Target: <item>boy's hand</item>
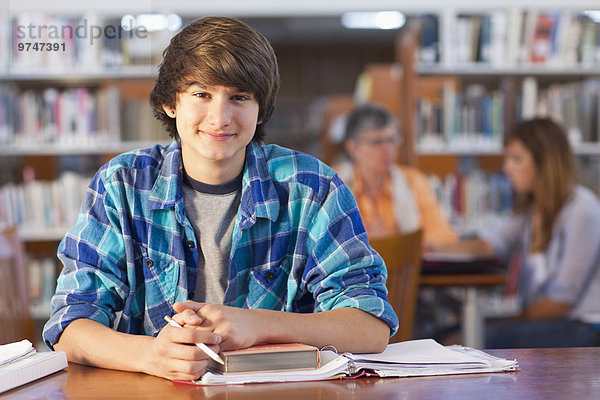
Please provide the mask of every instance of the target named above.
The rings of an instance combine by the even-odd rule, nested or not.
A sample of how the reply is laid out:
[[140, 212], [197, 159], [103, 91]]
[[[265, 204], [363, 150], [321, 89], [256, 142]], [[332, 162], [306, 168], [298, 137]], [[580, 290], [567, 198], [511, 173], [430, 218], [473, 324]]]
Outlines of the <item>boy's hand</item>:
[[[220, 344], [221, 350], [228, 350], [244, 348], [252, 346], [261, 342], [261, 334], [265, 326], [261, 321], [261, 314], [253, 310], [214, 304], [199, 303], [190, 301], [182, 303], [175, 303], [173, 308], [180, 314], [176, 314], [178, 322], [185, 321], [188, 326], [196, 326], [198, 330], [213, 332], [223, 338]], [[194, 320], [193, 315], [199, 318]]]
[[[221, 340], [220, 336], [208, 330], [202, 330], [186, 328], [178, 328], [167, 324], [152, 342], [148, 356], [148, 373], [173, 380], [191, 380], [199, 378], [206, 370], [209, 358], [205, 353], [193, 344], [201, 342], [206, 344], [218, 353], [220, 349], [219, 344]], [[189, 322], [194, 323], [196, 318], [187, 319], [179, 315], [177, 321], [181, 324]]]

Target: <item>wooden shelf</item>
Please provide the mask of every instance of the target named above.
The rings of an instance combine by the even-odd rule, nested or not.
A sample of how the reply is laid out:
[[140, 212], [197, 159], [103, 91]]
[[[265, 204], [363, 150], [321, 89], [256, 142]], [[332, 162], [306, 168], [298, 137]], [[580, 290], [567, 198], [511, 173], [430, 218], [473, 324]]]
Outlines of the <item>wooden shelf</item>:
[[[417, 148], [415, 151], [418, 156], [489, 156], [499, 156], [503, 155], [503, 150], [501, 146], [497, 148], [484, 149], [475, 147], [473, 148], [457, 148], [450, 146], [445, 146], [434, 149], [421, 149]], [[580, 143], [573, 146], [573, 152], [577, 155], [596, 155], [600, 156], [600, 143]]]
[[37, 229], [30, 227], [20, 227], [18, 231], [19, 238], [25, 242], [37, 242], [54, 241], [58, 241], [62, 239], [70, 227], [41, 228]]
[[562, 76], [566, 77], [573, 76], [579, 77], [584, 76], [598, 76], [599, 72], [598, 67], [566, 67], [534, 65], [509, 67], [503, 67], [493, 66], [486, 64], [469, 64], [465, 65], [450, 66], [438, 65], [416, 65], [415, 72], [420, 75], [445, 75], [468, 76]]
[[65, 155], [79, 155], [102, 154], [109, 154], [120, 153], [139, 148], [151, 147], [158, 143], [166, 146], [169, 142], [155, 141], [117, 141], [113, 142], [92, 143], [77, 145], [50, 144], [36, 145], [29, 144], [25, 145], [8, 146], [0, 149], [0, 156], [29, 156], [54, 155], [58, 156]]
[[51, 307], [49, 303], [46, 304], [34, 304], [36, 305], [31, 304], [30, 307], [30, 311], [31, 317], [35, 320], [48, 320], [51, 314]]
[[42, 83], [55, 82], [66, 82], [99, 81], [113, 79], [119, 80], [130, 79], [155, 79], [157, 75], [157, 66], [133, 66], [131, 67], [119, 68], [114, 70], [108, 69], [76, 70], [55, 71], [23, 72], [16, 73], [10, 72], [6, 72], [0, 73], [0, 81], [7, 82], [38, 82]]

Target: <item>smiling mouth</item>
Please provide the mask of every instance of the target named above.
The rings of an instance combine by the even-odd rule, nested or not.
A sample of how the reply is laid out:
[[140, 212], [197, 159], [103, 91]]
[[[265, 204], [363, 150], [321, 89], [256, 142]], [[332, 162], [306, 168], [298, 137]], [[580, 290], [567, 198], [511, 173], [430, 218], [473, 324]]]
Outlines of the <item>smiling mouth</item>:
[[203, 134], [208, 137], [212, 140], [219, 141], [225, 141], [235, 136], [235, 134], [233, 133], [220, 133], [205, 131], [199, 131]]

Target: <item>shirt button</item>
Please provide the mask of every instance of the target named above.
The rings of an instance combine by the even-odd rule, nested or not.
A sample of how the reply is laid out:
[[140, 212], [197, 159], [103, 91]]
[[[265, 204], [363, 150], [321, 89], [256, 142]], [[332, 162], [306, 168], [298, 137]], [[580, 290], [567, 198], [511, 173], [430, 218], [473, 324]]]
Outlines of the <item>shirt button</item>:
[[188, 298], [189, 300], [193, 300], [195, 296], [195, 294], [193, 291], [188, 293]]
[[153, 262], [150, 258], [146, 259], [145, 264], [148, 268], [152, 268], [153, 266]]
[[274, 277], [274, 273], [272, 271], [268, 271], [267, 273], [266, 271], [265, 278], [268, 280], [272, 280]]
[[189, 248], [193, 248], [195, 247], [195, 243], [192, 241], [188, 241], [187, 244]]

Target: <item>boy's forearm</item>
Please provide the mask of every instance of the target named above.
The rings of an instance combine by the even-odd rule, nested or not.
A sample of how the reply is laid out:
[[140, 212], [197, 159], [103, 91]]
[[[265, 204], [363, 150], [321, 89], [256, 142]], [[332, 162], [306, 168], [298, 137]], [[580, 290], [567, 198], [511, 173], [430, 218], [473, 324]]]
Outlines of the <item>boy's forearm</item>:
[[381, 320], [359, 309], [346, 307], [328, 311], [306, 314], [264, 310], [252, 310], [256, 311], [263, 326], [262, 330], [263, 334], [261, 338], [264, 343], [300, 342], [310, 344], [320, 348], [326, 345], [334, 345], [339, 352], [367, 353], [383, 351], [388, 343], [390, 331], [388, 325]]
[[54, 347], [57, 350], [65, 351], [70, 362], [106, 368], [139, 372], [146, 372], [143, 367], [143, 349], [153, 338], [142, 335], [131, 335], [117, 332], [101, 324], [89, 319], [78, 319], [69, 324]]

